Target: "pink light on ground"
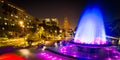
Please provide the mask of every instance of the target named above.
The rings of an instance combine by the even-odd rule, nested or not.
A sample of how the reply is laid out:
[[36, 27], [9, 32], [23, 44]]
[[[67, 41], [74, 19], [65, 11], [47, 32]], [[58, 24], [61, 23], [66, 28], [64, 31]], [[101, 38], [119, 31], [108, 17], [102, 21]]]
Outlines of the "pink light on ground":
[[39, 54], [41, 55], [39, 56], [41, 56], [48, 60], [63, 60], [63, 59], [52, 55], [48, 53], [43, 52]]

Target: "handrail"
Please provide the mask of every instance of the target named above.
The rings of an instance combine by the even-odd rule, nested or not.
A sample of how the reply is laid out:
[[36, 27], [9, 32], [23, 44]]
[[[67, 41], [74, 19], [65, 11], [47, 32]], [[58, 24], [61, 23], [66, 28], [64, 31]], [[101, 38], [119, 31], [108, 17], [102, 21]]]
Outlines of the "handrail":
[[108, 38], [117, 39], [118, 41], [119, 38], [111, 36], [105, 36]]

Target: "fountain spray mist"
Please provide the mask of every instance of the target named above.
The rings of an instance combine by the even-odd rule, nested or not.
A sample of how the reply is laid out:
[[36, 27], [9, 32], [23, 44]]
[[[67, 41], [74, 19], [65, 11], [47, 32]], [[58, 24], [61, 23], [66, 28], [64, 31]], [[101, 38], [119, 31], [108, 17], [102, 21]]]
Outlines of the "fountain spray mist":
[[88, 7], [85, 11], [80, 20], [78, 24], [78, 26], [74, 40], [74, 42], [84, 44], [95, 44], [99, 45], [102, 44], [106, 44], [106, 37], [105, 30], [104, 26], [103, 19], [101, 12], [98, 6], [93, 6], [95, 7], [91, 6], [93, 7]]

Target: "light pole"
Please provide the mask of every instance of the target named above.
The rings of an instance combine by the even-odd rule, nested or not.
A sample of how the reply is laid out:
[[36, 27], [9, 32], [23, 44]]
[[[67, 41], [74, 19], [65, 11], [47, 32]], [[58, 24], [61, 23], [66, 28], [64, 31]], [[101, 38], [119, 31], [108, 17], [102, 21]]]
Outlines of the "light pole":
[[[22, 29], [22, 31], [24, 38], [24, 42], [25, 40], [25, 35], [24, 37], [25, 33], [24, 28], [25, 28], [24, 23], [23, 21], [19, 21], [19, 24]], [[24, 44], [26, 45], [25, 41]]]
[[25, 34], [24, 29], [25, 28], [24, 23], [23, 21], [19, 21], [20, 27], [22, 27], [22, 33]]

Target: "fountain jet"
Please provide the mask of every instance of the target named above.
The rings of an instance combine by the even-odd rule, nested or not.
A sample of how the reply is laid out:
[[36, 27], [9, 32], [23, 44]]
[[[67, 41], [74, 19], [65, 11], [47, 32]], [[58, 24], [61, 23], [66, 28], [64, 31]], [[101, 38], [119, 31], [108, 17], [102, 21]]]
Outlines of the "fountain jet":
[[100, 9], [99, 10], [98, 6], [93, 6], [95, 7], [89, 7], [87, 8], [82, 16], [82, 17], [79, 22], [78, 25], [78, 29], [77, 27], [76, 34], [74, 40], [75, 43], [88, 44], [94, 44], [98, 45], [102, 44], [106, 44], [106, 36], [104, 26], [103, 19]]

